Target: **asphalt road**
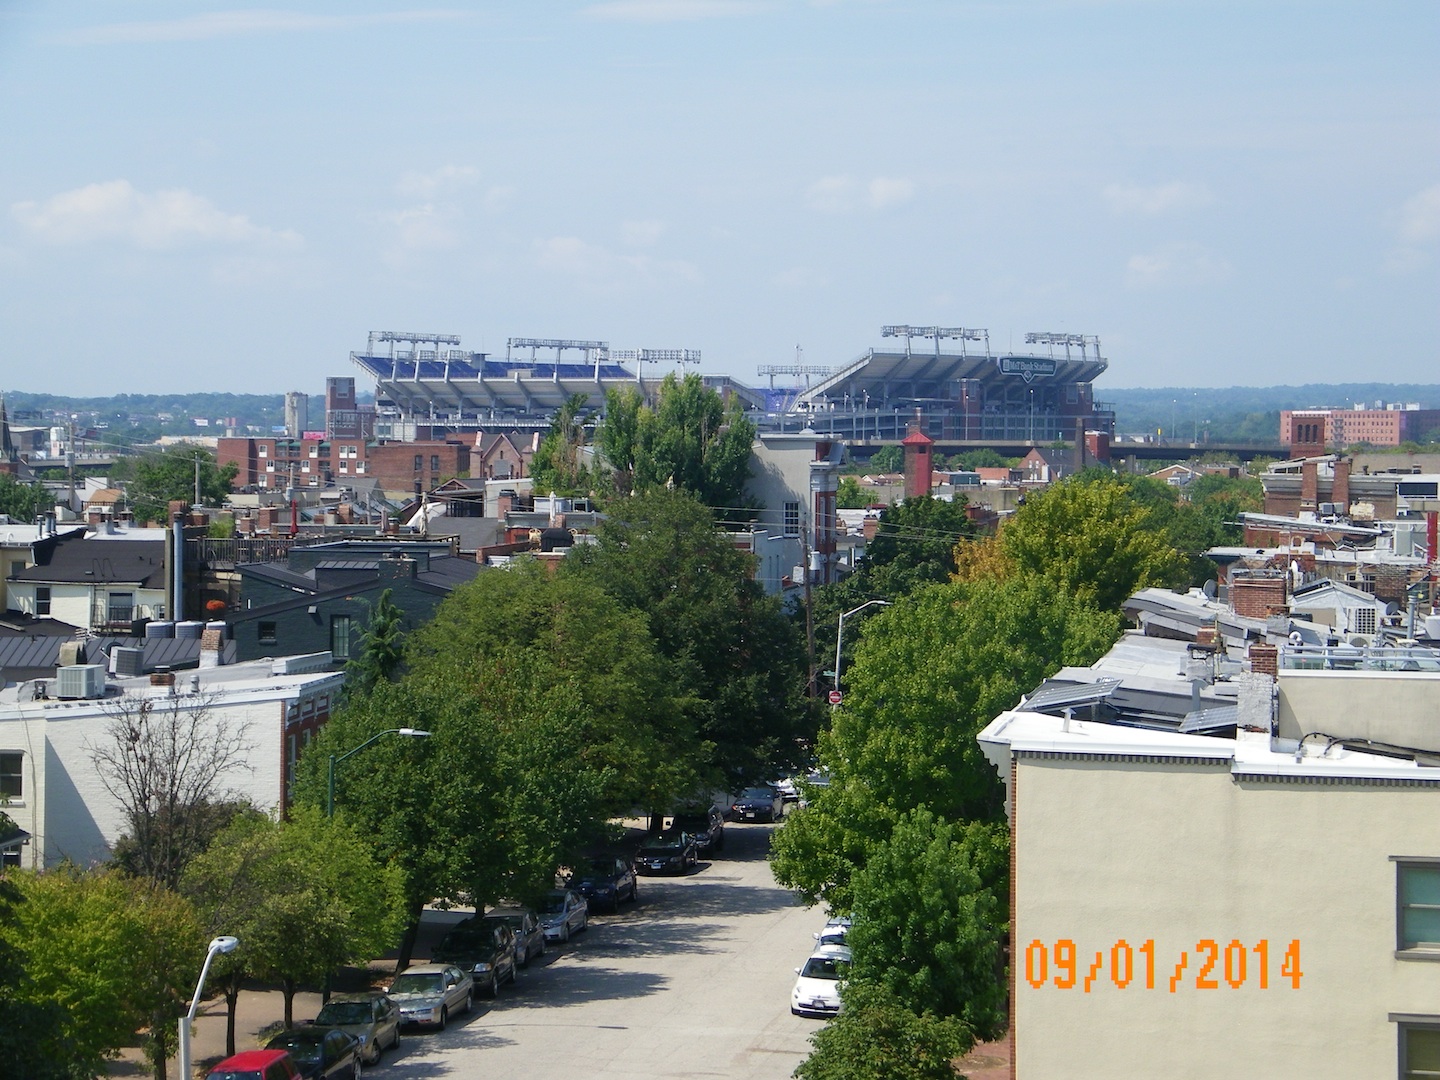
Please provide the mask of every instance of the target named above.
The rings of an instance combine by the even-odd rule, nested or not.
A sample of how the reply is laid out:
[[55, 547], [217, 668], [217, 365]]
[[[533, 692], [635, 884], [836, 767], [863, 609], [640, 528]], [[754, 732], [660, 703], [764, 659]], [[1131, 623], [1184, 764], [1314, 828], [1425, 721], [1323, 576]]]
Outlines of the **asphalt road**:
[[789, 991], [825, 917], [820, 909], [805, 909], [773, 881], [765, 857], [772, 826], [731, 824], [726, 826], [726, 851], [682, 878], [641, 877], [639, 904], [622, 906], [620, 914], [594, 916], [589, 929], [520, 972], [516, 984], [502, 988], [498, 1001], [478, 1001], [472, 1016], [454, 1021], [446, 1032], [411, 1034], [366, 1077], [545, 1080], [565, 1077], [642, 1079], [711, 1077], [732, 1080], [783, 1080], [808, 1053], [808, 1037], [821, 1023], [789, 1014]]

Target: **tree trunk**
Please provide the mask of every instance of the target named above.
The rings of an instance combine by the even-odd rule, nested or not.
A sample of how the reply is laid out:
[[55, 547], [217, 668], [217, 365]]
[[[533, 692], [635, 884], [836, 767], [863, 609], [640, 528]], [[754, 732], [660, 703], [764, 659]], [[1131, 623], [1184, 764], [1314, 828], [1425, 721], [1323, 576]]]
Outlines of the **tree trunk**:
[[227, 1011], [226, 1040], [226, 1057], [232, 1056], [236, 1053], [235, 1042], [236, 1013], [240, 989], [239, 980], [237, 979], [227, 983], [224, 989]]
[[283, 1013], [284, 1026], [287, 1030], [293, 1027], [293, 999], [299, 985], [293, 980], [282, 980], [283, 1002], [284, 1006]]
[[420, 921], [423, 910], [423, 902], [413, 902], [410, 907], [409, 918], [399, 949], [396, 965], [396, 975], [408, 969], [418, 936]]
[[173, 1017], [167, 1012], [161, 1011], [150, 1016], [150, 1031], [145, 1044], [145, 1053], [151, 1064], [153, 1080], [167, 1080], [167, 1058], [171, 1050], [178, 1027]]

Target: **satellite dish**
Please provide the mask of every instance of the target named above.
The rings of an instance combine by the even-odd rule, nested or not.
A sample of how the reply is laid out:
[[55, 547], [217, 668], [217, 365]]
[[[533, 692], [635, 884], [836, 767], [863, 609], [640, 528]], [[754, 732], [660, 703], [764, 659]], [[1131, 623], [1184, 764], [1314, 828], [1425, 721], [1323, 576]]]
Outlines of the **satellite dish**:
[[1293, 631], [1288, 636], [1289, 644], [1297, 646], [1303, 644], [1304, 639], [1302, 634], [1298, 631]]
[[1361, 635], [1356, 634], [1348, 636], [1348, 644], [1358, 648], [1367, 648], [1370, 644], [1369, 639]]
[[1215, 579], [1209, 579], [1202, 585], [1202, 593], [1206, 599], [1214, 599], [1217, 593], [1217, 584]]

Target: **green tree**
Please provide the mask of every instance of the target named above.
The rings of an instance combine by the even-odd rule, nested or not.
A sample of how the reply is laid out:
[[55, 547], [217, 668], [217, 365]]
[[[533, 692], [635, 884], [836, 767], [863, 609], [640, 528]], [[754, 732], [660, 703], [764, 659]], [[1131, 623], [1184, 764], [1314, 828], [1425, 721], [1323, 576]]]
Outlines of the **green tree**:
[[[71, 1019], [58, 1002], [41, 1000], [34, 989], [28, 955], [13, 939], [18, 920], [17, 909], [26, 901], [13, 881], [0, 873], [0, 1060], [13, 1075], [40, 1080], [75, 1080], [92, 1075], [98, 1066], [88, 1068], [67, 1037]], [[6, 830], [0, 824], [0, 836]]]
[[[696, 497], [683, 491], [658, 491], [611, 505], [596, 544], [575, 551], [562, 571], [595, 583], [626, 608], [641, 613], [670, 671], [691, 727], [710, 748], [704, 763], [710, 779], [733, 783], [793, 756], [795, 740], [813, 733], [803, 697], [805, 663], [800, 635], [782, 612], [777, 598], [767, 596], [753, 577], [753, 558], [737, 549]], [[650, 803], [652, 809], [667, 810], [665, 804]]]
[[1005, 905], [997, 893], [1005, 878], [987, 885], [981, 870], [994, 874], [994, 842], [1008, 848], [1008, 834], [997, 827], [974, 822], [969, 829], [941, 822], [925, 809], [901, 815], [886, 843], [876, 848], [866, 865], [855, 874], [852, 891], [854, 925], [847, 940], [854, 954], [851, 983], [881, 985], [914, 1012], [932, 1011], [941, 1016], [958, 1018], [983, 1039], [995, 1038], [1005, 1029], [1005, 989], [1001, 952], [1006, 920]]
[[589, 395], [575, 394], [568, 397], [553, 419], [550, 430], [540, 444], [531, 462], [530, 469], [536, 494], [553, 491], [562, 494], [586, 493], [593, 485], [591, 471], [583, 462], [582, 455], [586, 445], [585, 425], [588, 420], [584, 409]]
[[1041, 574], [1056, 592], [1088, 596], [1101, 610], [1116, 611], [1135, 590], [1150, 586], [1176, 587], [1189, 579], [1185, 560], [1170, 542], [1166, 519], [1157, 500], [1144, 488], [1136, 490], [1107, 473], [1087, 472], [1032, 494], [999, 532], [999, 548], [1021, 575]]
[[693, 373], [679, 380], [672, 372], [662, 381], [654, 408], [641, 403], [633, 390], [614, 391], [607, 399], [607, 417], [600, 431], [600, 445], [606, 461], [614, 471], [616, 490], [645, 493], [669, 486], [694, 493], [705, 504], [712, 507], [738, 507], [743, 487], [749, 475], [750, 454], [756, 428], [745, 416], [738, 401], [727, 407], [718, 394]]
[[28, 991], [34, 1002], [58, 1006], [69, 1019], [64, 1038], [69, 1051], [92, 1075], [102, 1070], [100, 1063], [134, 1041], [136, 1031], [147, 1028], [147, 1054], [158, 1080], [164, 1080], [164, 1060], [182, 1003], [188, 999], [206, 949], [198, 921], [186, 903], [164, 888], [108, 869], [86, 872], [68, 866], [59, 870], [13, 877], [25, 899], [16, 909], [11, 941], [27, 958]]
[[772, 842], [772, 865], [778, 879], [810, 901], [819, 899], [839, 910], [849, 910], [851, 876], [889, 836], [900, 815], [924, 807], [945, 822], [998, 819], [1004, 787], [975, 740], [980, 729], [1062, 665], [1087, 665], [1105, 653], [1120, 633], [1119, 615], [1098, 611], [1080, 597], [1057, 589], [1047, 579], [1033, 575], [1005, 580], [933, 586], [918, 591], [868, 619], [853, 665], [846, 671], [847, 696], [819, 741], [820, 763], [830, 771], [831, 783], [791, 816]]
[[368, 693], [378, 682], [391, 680], [398, 675], [401, 669], [405, 636], [405, 614], [392, 600], [392, 589], [384, 589], [371, 608], [366, 626], [362, 634], [357, 657], [346, 665], [345, 694]]
[[904, 465], [904, 450], [898, 445], [893, 444], [880, 447], [869, 459], [869, 472], [873, 474], [884, 474], [897, 473], [903, 471]]
[[843, 991], [845, 1010], [811, 1036], [812, 1052], [792, 1073], [797, 1080], [960, 1080], [952, 1062], [966, 1054], [974, 1044], [974, 1035], [960, 1019], [936, 1016], [932, 1011], [914, 1012], [881, 986], [854, 983]]
[[38, 483], [24, 484], [8, 473], [0, 473], [0, 514], [8, 515], [13, 521], [31, 523], [53, 505], [50, 494], [43, 484]]
[[219, 506], [230, 493], [233, 481], [238, 472], [238, 466], [234, 462], [218, 467], [212, 452], [197, 446], [178, 446], [166, 450], [157, 456], [139, 459], [134, 462], [133, 479], [126, 485], [126, 493], [137, 522], [166, 521], [169, 502], [179, 501], [189, 505], [195, 499], [197, 468], [201, 503]]
[[837, 493], [837, 507], [841, 509], [862, 509], [870, 502], [867, 494], [854, 476], [843, 476], [839, 482]]

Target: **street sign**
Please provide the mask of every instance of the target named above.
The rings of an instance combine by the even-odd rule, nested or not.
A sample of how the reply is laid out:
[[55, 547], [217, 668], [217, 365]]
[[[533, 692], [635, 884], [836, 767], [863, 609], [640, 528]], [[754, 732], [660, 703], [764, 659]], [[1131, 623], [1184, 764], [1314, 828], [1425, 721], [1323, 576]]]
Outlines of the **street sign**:
[[841, 690], [831, 690], [828, 694], [828, 701], [830, 705], [837, 706], [841, 704], [843, 696]]

